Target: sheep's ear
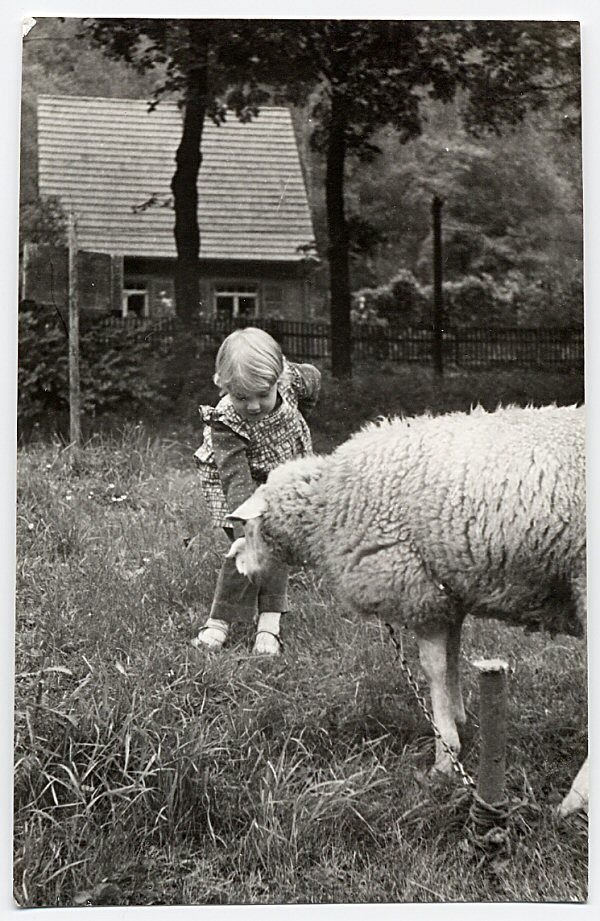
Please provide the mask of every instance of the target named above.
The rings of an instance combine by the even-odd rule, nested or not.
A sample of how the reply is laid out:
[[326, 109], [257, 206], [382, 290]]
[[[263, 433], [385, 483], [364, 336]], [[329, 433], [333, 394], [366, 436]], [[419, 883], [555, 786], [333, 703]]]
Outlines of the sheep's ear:
[[235, 521], [247, 521], [262, 516], [266, 509], [266, 503], [263, 492], [259, 489], [235, 510], [226, 516], [228, 520]]

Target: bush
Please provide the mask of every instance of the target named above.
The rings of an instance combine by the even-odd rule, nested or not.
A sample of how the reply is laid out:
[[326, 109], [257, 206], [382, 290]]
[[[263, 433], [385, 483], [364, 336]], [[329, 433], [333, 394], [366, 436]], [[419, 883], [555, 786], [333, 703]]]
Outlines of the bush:
[[[449, 281], [443, 284], [444, 308], [447, 326], [484, 326], [488, 325], [509, 326], [516, 324], [514, 300], [516, 287], [512, 284], [501, 284], [488, 274], [478, 275], [469, 275], [458, 281]], [[428, 303], [433, 303], [433, 293], [432, 286], [427, 286], [423, 291]]]
[[[489, 275], [469, 275], [458, 281], [446, 281], [443, 286], [445, 308], [448, 325], [481, 325], [491, 323], [506, 325], [515, 322], [513, 314], [513, 289], [508, 285], [501, 286]], [[430, 323], [432, 317], [433, 291], [431, 285], [422, 286], [410, 270], [402, 270], [387, 283], [373, 289], [362, 289], [354, 294], [356, 318], [365, 317], [364, 322], [373, 322], [375, 318], [384, 319], [392, 323], [417, 324]]]
[[378, 320], [384, 320], [390, 323], [421, 323], [427, 310], [427, 299], [421, 286], [410, 270], [403, 269], [387, 283], [376, 288], [362, 288], [353, 295], [353, 319], [358, 322], [372, 322]]
[[[458, 280], [446, 281], [443, 286], [445, 317], [448, 326], [522, 326], [545, 327], [577, 326], [583, 324], [583, 288], [581, 274], [578, 269], [566, 274], [549, 268], [542, 278], [533, 278], [516, 271], [508, 273], [499, 280], [488, 273], [470, 274]], [[422, 286], [411, 272], [403, 270], [387, 283], [376, 288], [363, 288], [354, 294], [353, 319], [358, 322], [399, 322], [407, 324], [432, 323], [433, 290], [431, 285]]]
[[583, 322], [583, 282], [581, 269], [568, 273], [550, 270], [541, 278], [527, 281], [520, 285], [516, 300], [516, 312], [519, 325], [528, 326], [542, 326], [546, 325], [563, 326], [581, 326]]
[[[161, 387], [151, 372], [157, 361], [149, 342], [136, 340], [130, 331], [105, 327], [99, 324], [88, 324], [83, 317], [80, 332], [80, 359], [81, 405], [83, 414], [96, 416], [127, 408], [135, 411], [142, 407], [159, 406], [163, 401]], [[19, 313], [18, 419], [20, 428], [44, 423], [47, 417], [68, 410], [69, 398], [68, 341], [66, 330], [53, 309], [36, 305]]]

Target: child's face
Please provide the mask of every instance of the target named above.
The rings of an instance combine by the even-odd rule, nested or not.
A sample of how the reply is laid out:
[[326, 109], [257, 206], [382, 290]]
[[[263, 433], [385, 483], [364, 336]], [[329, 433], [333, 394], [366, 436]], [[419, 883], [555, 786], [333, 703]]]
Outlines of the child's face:
[[235, 410], [245, 419], [249, 421], [257, 421], [272, 412], [275, 407], [277, 399], [277, 382], [272, 384], [266, 383], [255, 390], [249, 391], [234, 383], [229, 386], [228, 393]]

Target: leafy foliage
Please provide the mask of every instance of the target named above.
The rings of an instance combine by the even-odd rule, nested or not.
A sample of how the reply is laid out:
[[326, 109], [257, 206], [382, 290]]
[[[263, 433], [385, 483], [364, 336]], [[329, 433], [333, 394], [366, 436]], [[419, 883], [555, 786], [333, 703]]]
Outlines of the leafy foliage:
[[[80, 342], [81, 405], [83, 413], [96, 416], [120, 410], [156, 407], [162, 404], [161, 392], [150, 371], [156, 362], [149, 343], [137, 340], [120, 329], [107, 328], [100, 325], [84, 324], [81, 329]], [[20, 311], [19, 318], [18, 415], [20, 425], [28, 427], [36, 423], [43, 424], [46, 416], [68, 410], [69, 401], [68, 341], [63, 323], [52, 309], [37, 306], [33, 309]]]
[[[541, 326], [581, 326], [583, 313], [583, 291], [579, 274], [571, 275], [550, 274], [542, 279], [532, 279], [514, 270], [498, 280], [488, 273], [468, 274], [443, 283], [445, 319], [448, 326], [500, 326], [504, 325]], [[353, 296], [353, 319], [364, 322], [382, 321], [393, 324], [427, 324], [431, 323], [432, 285], [422, 285], [410, 271], [404, 269], [385, 284], [372, 288], [360, 288]]]
[[[445, 106], [430, 102], [422, 136], [403, 148], [399, 157], [395, 133], [387, 128], [375, 137], [381, 153], [377, 163], [350, 169], [348, 199], [365, 220], [375, 223], [383, 239], [368, 255], [355, 255], [353, 262], [354, 289], [375, 288], [397, 274], [399, 265], [408, 267], [423, 286], [430, 281], [432, 270], [431, 199], [435, 193], [445, 200], [442, 213], [444, 278], [455, 283], [465, 276], [492, 277], [497, 288], [517, 288], [514, 309], [512, 297], [506, 303], [508, 312], [498, 315], [496, 322], [556, 325], [582, 323], [582, 239], [580, 149], [578, 140], [563, 138], [559, 131], [561, 119], [551, 111], [540, 113], [500, 137], [488, 136], [475, 141], [467, 135], [460, 119], [461, 101]], [[529, 311], [536, 290], [546, 292], [546, 305], [533, 313]], [[323, 205], [318, 196], [313, 196], [318, 232], [321, 226]], [[516, 305], [517, 297], [527, 305], [524, 311]]]
[[50, 196], [43, 199], [37, 197], [29, 202], [21, 205], [19, 229], [21, 246], [25, 242], [50, 244], [54, 246], [60, 246], [66, 244], [67, 232], [67, 218], [59, 198], [55, 196]]
[[353, 300], [354, 304], [353, 319], [363, 323], [379, 319], [392, 323], [422, 323], [429, 308], [429, 303], [424, 289], [410, 270], [402, 270], [387, 283], [373, 288], [362, 288], [354, 294]]
[[499, 133], [503, 125], [514, 125], [523, 119], [528, 111], [535, 111], [550, 104], [563, 109], [563, 130], [572, 134], [578, 133], [581, 102], [579, 72], [580, 63], [579, 40], [579, 25], [575, 22], [481, 21], [469, 24], [472, 40], [473, 55], [469, 63], [469, 105], [466, 111], [466, 122], [471, 131], [476, 134], [487, 131]]
[[[325, 193], [331, 324], [334, 331], [332, 346], [332, 368], [336, 376], [347, 377], [351, 372], [350, 347], [351, 288], [350, 281], [350, 253], [358, 247], [368, 252], [377, 240], [371, 233], [367, 239], [368, 245], [360, 247], [360, 228], [346, 213], [345, 184], [348, 158], [353, 157], [360, 162], [371, 162], [379, 152], [372, 135], [384, 125], [392, 125], [401, 144], [420, 134], [422, 122], [421, 104], [426, 95], [448, 102], [465, 80], [464, 56], [468, 48], [468, 29], [439, 22], [306, 20], [280, 24], [274, 29], [267, 59], [280, 62], [280, 72], [271, 63], [271, 77], [289, 98], [297, 98], [302, 87], [309, 100], [309, 116], [312, 126], [310, 141], [312, 147], [326, 156]], [[290, 26], [295, 33], [290, 49]], [[279, 44], [279, 55], [272, 53]]]
[[263, 29], [269, 24], [258, 21], [206, 19], [109, 18], [83, 19], [80, 37], [101, 47], [112, 60], [127, 63], [141, 74], [154, 73], [158, 76], [150, 108], [154, 108], [166, 96], [175, 96], [185, 104], [189, 103], [190, 78], [199, 68], [208, 67], [210, 80], [201, 103], [207, 116], [218, 125], [226, 120], [228, 110], [245, 122], [258, 114], [259, 106], [268, 100], [270, 93], [257, 81], [254, 50], [260, 43]]
[[561, 325], [580, 326], [583, 322], [583, 308], [584, 298], [582, 274], [580, 270], [564, 272], [555, 269], [547, 271], [543, 277], [535, 280], [527, 279], [515, 295], [518, 322], [523, 325], [537, 326], [550, 325]]
[[[295, 39], [291, 53], [284, 56], [288, 76], [278, 78], [288, 98], [298, 98], [298, 85], [312, 88], [307, 109], [312, 147], [326, 155], [325, 194], [321, 224], [330, 271], [330, 311], [342, 349], [348, 336], [350, 259], [372, 275], [377, 252], [390, 252], [394, 236], [412, 247], [421, 227], [421, 251], [408, 266], [417, 273], [425, 247], [430, 260], [429, 203], [441, 184], [452, 197], [454, 230], [448, 243], [448, 268], [451, 275], [497, 273], [498, 278], [510, 268], [519, 270], [536, 245], [547, 250], [547, 226], [542, 230], [542, 215], [547, 214], [543, 198], [535, 191], [537, 158], [531, 159], [527, 173], [538, 226], [529, 214], [519, 214], [518, 171], [509, 159], [487, 158], [485, 146], [475, 144], [472, 136], [498, 133], [502, 127], [520, 124], [527, 114], [548, 106], [569, 114], [576, 125], [578, 78], [578, 29], [570, 23], [307, 21], [293, 24]], [[390, 174], [377, 158], [382, 128], [387, 126], [391, 157], [402, 165], [409, 142], [418, 143], [435, 100], [446, 105], [459, 96], [464, 131], [452, 150], [433, 137], [419, 149], [424, 156], [417, 166], [412, 187], [390, 185]], [[367, 168], [380, 188], [380, 196], [360, 195], [360, 176]], [[477, 205], [486, 196], [488, 227], [483, 226]], [[390, 205], [402, 195], [405, 203], [412, 192], [412, 207], [393, 209]], [[284, 24], [273, 40], [284, 43], [289, 24]], [[361, 245], [361, 229], [371, 227], [378, 232], [362, 238], [368, 245]], [[543, 168], [538, 185], [550, 190]], [[340, 361], [342, 372], [349, 372], [349, 362]], [[417, 211], [417, 228], [408, 220]], [[518, 234], [531, 245], [510, 238]], [[500, 214], [489, 215], [494, 202]], [[351, 198], [358, 191], [359, 209]], [[505, 185], [508, 172], [513, 188]], [[353, 175], [359, 178], [351, 189]]]
[[[444, 198], [443, 226], [446, 280], [456, 282], [463, 276], [492, 277], [500, 288], [514, 278], [520, 291], [527, 289], [527, 309], [515, 308], [522, 322], [581, 322], [581, 299], [575, 296], [581, 284], [581, 188], [579, 130], [579, 38], [577, 24], [542, 22], [422, 22], [202, 20], [203, 35], [211, 37], [211, 91], [207, 111], [218, 121], [229, 104], [241, 118], [251, 118], [271, 90], [275, 101], [294, 103], [322, 263], [313, 280], [327, 312], [333, 302], [328, 268], [339, 266], [342, 250], [349, 250], [348, 291], [380, 287], [406, 266], [424, 286], [431, 276], [430, 202], [434, 192]], [[154, 102], [166, 95], [182, 96], [186, 69], [193, 59], [184, 20], [45, 20], [40, 20], [24, 45], [23, 138], [24, 201], [34, 194], [35, 137], [34, 112], [37, 91], [152, 97]], [[332, 234], [325, 193], [327, 143], [341, 126], [331, 120], [333, 95], [344, 97], [345, 151], [341, 209], [338, 188], [337, 219], [342, 215], [346, 226]], [[534, 311], [535, 292], [547, 292], [545, 309], [541, 296]], [[560, 316], [560, 299], [568, 313]]]
[[[448, 325], [458, 326], [465, 325], [498, 325], [517, 321], [513, 309], [515, 288], [508, 285], [500, 285], [489, 275], [468, 275], [459, 280], [446, 282], [443, 286], [445, 315]], [[431, 289], [425, 289], [428, 294]]]

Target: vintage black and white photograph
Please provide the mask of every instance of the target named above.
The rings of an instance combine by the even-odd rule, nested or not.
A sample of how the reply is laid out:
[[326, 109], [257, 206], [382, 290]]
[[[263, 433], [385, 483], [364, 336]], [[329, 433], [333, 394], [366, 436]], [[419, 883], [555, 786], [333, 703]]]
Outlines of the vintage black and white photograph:
[[586, 463], [581, 71], [581, 22], [567, 19], [307, 18], [207, 18], [204, 7], [195, 18], [31, 16], [23, 24], [19, 210], [16, 620], [14, 652], [14, 901], [23, 908], [461, 903], [581, 903], [588, 899], [588, 751], [586, 637]]

